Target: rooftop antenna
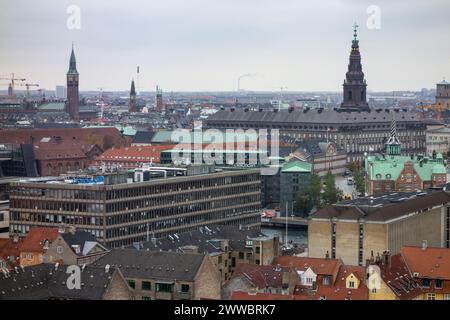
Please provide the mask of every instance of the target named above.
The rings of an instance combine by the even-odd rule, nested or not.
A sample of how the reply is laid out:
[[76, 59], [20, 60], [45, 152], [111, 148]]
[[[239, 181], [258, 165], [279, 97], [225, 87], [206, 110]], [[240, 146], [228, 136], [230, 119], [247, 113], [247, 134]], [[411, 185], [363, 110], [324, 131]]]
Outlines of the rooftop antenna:
[[137, 88], [137, 92], [136, 92], [139, 97], [140, 93], [140, 66], [137, 66], [137, 75], [136, 80]]

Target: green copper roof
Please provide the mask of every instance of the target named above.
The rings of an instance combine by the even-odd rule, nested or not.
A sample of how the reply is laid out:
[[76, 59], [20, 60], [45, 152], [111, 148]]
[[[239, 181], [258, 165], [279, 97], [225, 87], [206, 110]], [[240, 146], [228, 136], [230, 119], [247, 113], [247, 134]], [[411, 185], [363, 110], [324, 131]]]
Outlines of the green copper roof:
[[76, 68], [76, 60], [73, 47], [72, 46], [72, 51], [71, 53], [69, 65], [69, 69], [68, 74], [78, 74], [78, 72]]
[[134, 136], [136, 134], [137, 130], [132, 127], [129, 126], [125, 127], [120, 126], [116, 126], [116, 128], [120, 131], [122, 131], [123, 128], [123, 135], [128, 136]]
[[446, 85], [450, 84], [449, 81], [448, 83], [445, 79], [438, 83], [438, 84], [442, 85]]
[[[410, 157], [404, 156], [397, 156], [391, 157], [387, 156], [385, 159], [381, 157], [374, 156], [366, 157], [366, 167], [371, 180], [377, 180], [376, 178], [377, 174], [381, 174], [381, 180], [397, 180], [404, 168], [404, 164], [407, 162], [411, 162], [414, 164], [414, 168], [422, 181], [430, 181], [432, 174], [446, 174], [446, 169], [441, 157], [434, 160], [431, 158], [427, 158], [427, 163], [423, 162], [421, 167], [417, 156], [412, 161]], [[390, 179], [387, 179], [386, 175], [390, 174]]]
[[304, 161], [294, 160], [296, 161], [291, 161], [283, 164], [282, 169], [281, 171], [284, 172], [288, 173], [291, 172], [301, 172], [299, 173], [306, 172], [311, 172], [312, 170], [312, 165], [309, 163]]
[[49, 102], [51, 103], [46, 103], [38, 106], [38, 110], [44, 111], [49, 110], [56, 111], [54, 110], [63, 111], [65, 108], [65, 103], [55, 102]]

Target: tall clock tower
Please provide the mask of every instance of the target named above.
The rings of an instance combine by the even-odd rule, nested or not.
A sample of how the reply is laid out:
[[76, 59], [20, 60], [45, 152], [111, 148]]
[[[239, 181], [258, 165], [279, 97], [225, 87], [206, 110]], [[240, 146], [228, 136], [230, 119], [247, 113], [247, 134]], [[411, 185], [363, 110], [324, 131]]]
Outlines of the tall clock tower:
[[76, 62], [73, 45], [72, 50], [70, 58], [69, 69], [67, 73], [67, 102], [66, 109], [73, 121], [78, 122], [79, 120], [79, 74], [76, 68]]

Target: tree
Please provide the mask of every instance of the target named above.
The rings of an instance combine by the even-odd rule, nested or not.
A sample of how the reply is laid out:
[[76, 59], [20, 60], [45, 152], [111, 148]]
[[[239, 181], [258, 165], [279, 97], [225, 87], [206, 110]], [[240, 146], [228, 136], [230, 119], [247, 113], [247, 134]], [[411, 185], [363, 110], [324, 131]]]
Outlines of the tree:
[[355, 180], [356, 189], [358, 193], [365, 193], [365, 180], [361, 173], [359, 171], [355, 171], [354, 173], [353, 171], [354, 182]]
[[311, 178], [311, 182], [309, 187], [304, 189], [298, 193], [294, 201], [294, 209], [296, 213], [300, 213], [304, 216], [308, 215], [310, 211], [314, 208], [319, 208], [321, 200], [321, 183], [319, 175], [314, 174]]
[[339, 197], [339, 192], [336, 187], [335, 183], [335, 179], [334, 175], [330, 172], [328, 172], [325, 177], [325, 186], [324, 191], [322, 197], [324, 203], [327, 204], [332, 204], [337, 202]]
[[321, 196], [321, 182], [320, 178], [317, 174], [313, 174], [311, 178], [310, 193], [311, 200], [313, 207], [319, 208], [321, 203], [320, 204]]
[[294, 211], [303, 215], [304, 216], [308, 215], [311, 210], [312, 210], [313, 206], [311, 194], [311, 190], [307, 189], [308, 190], [302, 190], [304, 191], [298, 193], [294, 201]]

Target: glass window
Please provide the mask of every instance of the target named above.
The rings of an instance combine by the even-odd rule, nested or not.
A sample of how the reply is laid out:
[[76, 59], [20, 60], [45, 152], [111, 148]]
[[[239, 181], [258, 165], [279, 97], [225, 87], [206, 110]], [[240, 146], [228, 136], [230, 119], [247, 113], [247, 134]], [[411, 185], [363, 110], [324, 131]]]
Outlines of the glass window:
[[141, 286], [142, 290], [146, 291], [150, 291], [151, 289], [151, 282], [147, 281], [142, 281], [142, 285]]
[[167, 292], [169, 293], [173, 292], [173, 285], [171, 284], [160, 283], [156, 283], [156, 291], [159, 292]]
[[428, 293], [427, 298], [427, 300], [436, 300], [436, 294], [434, 293]]
[[186, 293], [189, 292], [190, 286], [187, 284], [182, 284], [181, 287], [181, 291], [182, 293]]
[[422, 286], [426, 288], [429, 288], [430, 286], [430, 281], [431, 283], [430, 279], [424, 278], [422, 281]]
[[436, 279], [435, 282], [435, 287], [438, 289], [442, 289], [443, 285], [443, 281], [440, 279]]
[[128, 284], [130, 287], [130, 288], [135, 289], [135, 281], [134, 280], [130, 280], [129, 279]]

